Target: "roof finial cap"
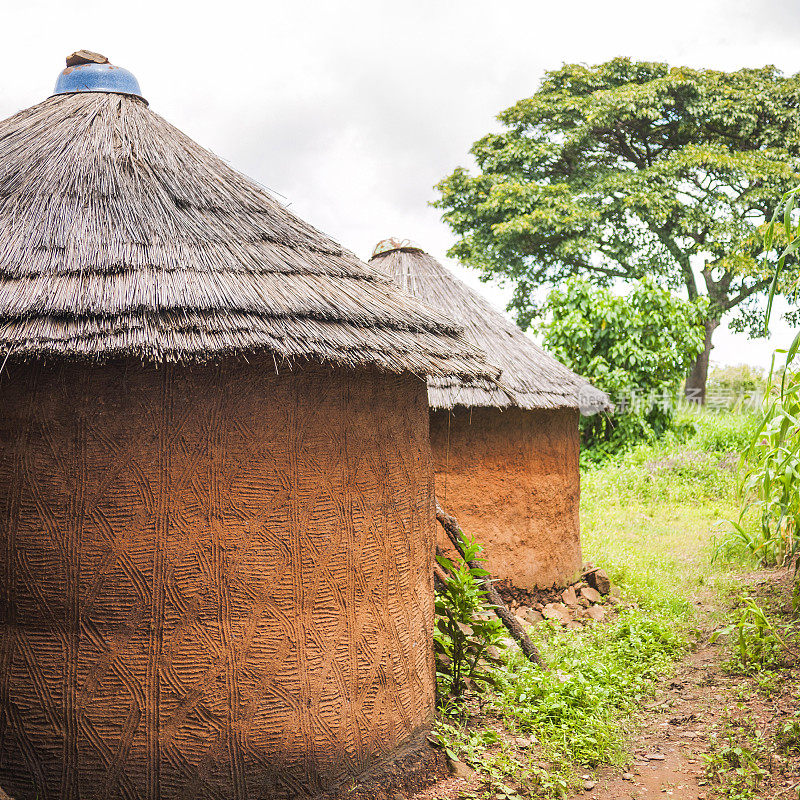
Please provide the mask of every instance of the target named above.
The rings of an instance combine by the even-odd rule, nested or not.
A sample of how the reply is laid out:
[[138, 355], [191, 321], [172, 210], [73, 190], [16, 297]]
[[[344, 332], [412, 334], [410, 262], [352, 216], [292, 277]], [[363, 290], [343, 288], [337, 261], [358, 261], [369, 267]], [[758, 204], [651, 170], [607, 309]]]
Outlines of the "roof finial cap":
[[375, 247], [372, 254], [373, 259], [376, 256], [397, 250], [415, 251], [424, 252], [424, 249], [410, 239], [401, 239], [398, 237], [390, 237], [380, 241]]
[[91, 92], [119, 93], [138, 97], [144, 100], [137, 79], [129, 71], [111, 64], [105, 56], [88, 50], [78, 50], [67, 57], [65, 69], [59, 74], [53, 94], [55, 95]]

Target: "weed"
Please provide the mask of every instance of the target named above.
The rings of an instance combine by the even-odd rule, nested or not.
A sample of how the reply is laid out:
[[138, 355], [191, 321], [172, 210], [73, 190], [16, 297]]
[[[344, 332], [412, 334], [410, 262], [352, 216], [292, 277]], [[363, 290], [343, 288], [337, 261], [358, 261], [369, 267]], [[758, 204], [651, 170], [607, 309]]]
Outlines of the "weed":
[[728, 670], [746, 673], [782, 666], [789, 646], [778, 630], [778, 624], [770, 620], [765, 610], [750, 596], [742, 595], [738, 607], [734, 612], [733, 622], [726, 626], [715, 631], [711, 638], [712, 643], [722, 636], [731, 636], [734, 647], [734, 655], [727, 663]]
[[523, 756], [492, 728], [470, 729], [463, 720], [459, 725], [439, 719], [435, 724], [434, 735], [449, 758], [465, 762], [479, 773], [492, 797], [502, 797], [506, 800], [516, 800], [521, 796], [528, 796], [532, 793], [539, 797], [553, 798], [563, 797], [570, 786], [577, 785], [569, 765], [562, 761], [557, 761], [547, 766], [536, 762], [537, 755], [535, 751]]
[[[434, 634], [437, 686], [441, 697], [459, 700], [467, 690], [478, 689], [495, 681], [495, 674], [491, 666], [501, 663], [496, 653], [504, 641], [503, 624], [487, 610], [485, 593], [480, 580], [488, 574], [485, 570], [470, 567], [463, 561], [454, 562], [444, 557], [437, 557], [445, 572], [441, 587], [437, 590], [435, 606], [436, 618]], [[467, 562], [476, 559], [483, 548], [474, 541], [464, 537], [462, 543]]]
[[718, 785], [724, 795], [731, 800], [754, 800], [759, 787], [769, 773], [762, 765], [769, 757], [770, 750], [762, 733], [756, 727], [754, 722], [742, 719], [734, 720], [728, 717], [723, 722], [721, 736], [712, 736], [709, 740], [709, 750], [703, 757], [707, 778]]
[[777, 732], [776, 739], [779, 748], [784, 752], [800, 752], [800, 712], [795, 712], [792, 719], [782, 725]]

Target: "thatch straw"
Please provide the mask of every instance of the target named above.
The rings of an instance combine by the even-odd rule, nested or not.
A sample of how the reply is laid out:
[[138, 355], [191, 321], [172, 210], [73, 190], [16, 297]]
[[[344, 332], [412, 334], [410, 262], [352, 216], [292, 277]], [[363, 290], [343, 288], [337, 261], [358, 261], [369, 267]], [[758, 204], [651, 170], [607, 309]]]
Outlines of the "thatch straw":
[[480, 353], [464, 341], [459, 326], [423, 306], [321, 233], [293, 215], [270, 195], [155, 114], [138, 98], [112, 93], [57, 95], [0, 123], [0, 357], [64, 356], [96, 359], [130, 354], [146, 360], [196, 360], [266, 348], [284, 359], [308, 358], [348, 366], [367, 366], [439, 376], [454, 375], [490, 388], [496, 372], [486, 366]]
[[369, 264], [395, 280], [401, 287], [464, 328], [468, 341], [485, 352], [492, 363], [502, 370], [502, 386], [478, 385], [451, 377], [430, 377], [428, 384], [429, 402], [432, 408], [475, 407], [504, 407], [515, 406], [526, 409], [581, 408], [586, 411], [611, 410], [609, 397], [555, 359], [475, 292], [459, 280], [434, 258], [412, 244], [387, 250], [381, 244], [378, 248], [386, 250], [374, 255]]

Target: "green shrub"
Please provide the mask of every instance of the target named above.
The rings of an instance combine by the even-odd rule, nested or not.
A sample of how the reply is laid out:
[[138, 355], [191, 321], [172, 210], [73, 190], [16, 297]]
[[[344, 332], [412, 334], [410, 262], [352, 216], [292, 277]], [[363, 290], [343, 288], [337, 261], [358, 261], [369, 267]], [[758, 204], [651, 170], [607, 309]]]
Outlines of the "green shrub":
[[766, 390], [766, 378], [762, 369], [746, 364], [720, 366], [716, 364], [710, 368], [707, 381], [707, 403], [712, 407], [732, 409], [740, 409], [744, 407], [751, 407], [759, 402]]
[[568, 366], [608, 393], [617, 406], [614, 415], [597, 414], [581, 418], [582, 440], [588, 447], [585, 458], [598, 458], [635, 442], [653, 441], [670, 428], [679, 390], [687, 370], [702, 349], [704, 301], [692, 302], [680, 300], [648, 278], [635, 283], [627, 297], [618, 296], [611, 289], [572, 277], [561, 288], [550, 293], [544, 308], [547, 322], [542, 327], [545, 347]]

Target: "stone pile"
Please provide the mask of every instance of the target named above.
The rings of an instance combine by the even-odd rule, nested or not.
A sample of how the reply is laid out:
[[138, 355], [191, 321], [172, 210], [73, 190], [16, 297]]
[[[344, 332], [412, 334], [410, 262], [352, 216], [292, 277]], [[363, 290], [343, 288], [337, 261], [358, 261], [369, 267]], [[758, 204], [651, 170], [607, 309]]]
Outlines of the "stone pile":
[[579, 580], [560, 591], [553, 589], [536, 593], [524, 592], [509, 586], [498, 587], [509, 607], [523, 625], [533, 625], [546, 619], [573, 630], [582, 628], [586, 622], [604, 620], [610, 608], [620, 604], [619, 590], [611, 582], [605, 571], [587, 564]]

